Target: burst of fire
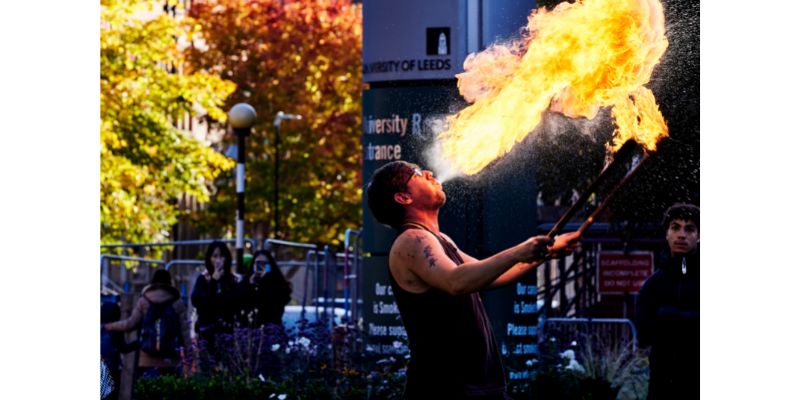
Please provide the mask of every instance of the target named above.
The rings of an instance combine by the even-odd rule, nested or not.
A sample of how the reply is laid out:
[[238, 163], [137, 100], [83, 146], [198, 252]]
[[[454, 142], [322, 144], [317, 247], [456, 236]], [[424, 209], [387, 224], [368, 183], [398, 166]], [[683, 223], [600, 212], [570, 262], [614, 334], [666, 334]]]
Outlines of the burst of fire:
[[449, 127], [436, 138], [442, 155], [463, 174], [472, 175], [511, 150], [513, 146], [537, 127], [547, 109], [575, 118], [594, 118], [601, 107], [611, 107], [616, 127], [610, 151], [616, 151], [628, 138], [633, 138], [650, 150], [654, 150], [659, 139], [667, 135], [667, 127], [650, 90], [644, 87], [668, 45], [665, 35], [663, 8], [658, 0], [579, 0], [573, 4], [562, 3], [549, 12], [543, 8], [533, 11], [528, 19], [527, 34], [520, 41], [507, 45], [495, 45], [480, 53], [470, 55], [465, 62], [465, 72], [457, 76], [459, 89], [465, 99], [474, 103], [449, 119]]

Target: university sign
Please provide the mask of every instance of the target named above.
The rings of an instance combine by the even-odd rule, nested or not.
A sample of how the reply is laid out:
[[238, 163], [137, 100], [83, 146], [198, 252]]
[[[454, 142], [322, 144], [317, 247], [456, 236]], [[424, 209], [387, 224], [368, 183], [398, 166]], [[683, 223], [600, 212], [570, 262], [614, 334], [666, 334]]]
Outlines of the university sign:
[[[452, 106], [461, 104], [455, 87], [450, 86], [377, 88], [363, 91], [363, 108], [362, 139], [364, 190], [374, 171], [388, 162], [400, 160], [421, 164], [424, 168], [428, 167], [423, 158], [423, 153], [446, 120]], [[364, 250], [373, 253], [387, 253], [395, 234], [392, 230], [376, 222], [368, 210], [364, 215]], [[365, 198], [363, 210], [367, 210]]]
[[[477, 42], [472, 43], [472, 49], [468, 51], [465, 23], [467, 9], [463, 1], [451, 0], [430, 1], [424, 0], [408, 0], [400, 2], [385, 1], [381, 2], [365, 2], [363, 7], [364, 25], [362, 60], [362, 80], [368, 83], [416, 80], [454, 80], [457, 73], [463, 72], [463, 62], [469, 51], [477, 51]], [[473, 31], [479, 26], [475, 23]]]

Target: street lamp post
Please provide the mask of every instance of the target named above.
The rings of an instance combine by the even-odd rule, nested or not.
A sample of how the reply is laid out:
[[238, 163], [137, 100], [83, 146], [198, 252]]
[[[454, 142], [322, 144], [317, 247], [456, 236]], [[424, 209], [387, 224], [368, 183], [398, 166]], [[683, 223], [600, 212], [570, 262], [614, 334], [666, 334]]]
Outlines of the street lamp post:
[[276, 115], [274, 121], [274, 126], [276, 127], [275, 134], [275, 154], [274, 161], [275, 165], [274, 172], [274, 215], [273, 236], [278, 239], [279, 221], [279, 207], [278, 203], [279, 195], [279, 176], [280, 158], [279, 154], [280, 138], [280, 127], [283, 120], [301, 120], [303, 116], [296, 114], [290, 114], [279, 111]]
[[256, 113], [254, 108], [250, 105], [246, 103], [238, 103], [231, 108], [228, 114], [228, 119], [237, 137], [237, 160], [236, 179], [237, 201], [236, 224], [236, 260], [238, 272], [243, 272], [244, 264], [244, 241], [245, 177], [245, 138], [250, 134], [250, 130], [256, 119]]

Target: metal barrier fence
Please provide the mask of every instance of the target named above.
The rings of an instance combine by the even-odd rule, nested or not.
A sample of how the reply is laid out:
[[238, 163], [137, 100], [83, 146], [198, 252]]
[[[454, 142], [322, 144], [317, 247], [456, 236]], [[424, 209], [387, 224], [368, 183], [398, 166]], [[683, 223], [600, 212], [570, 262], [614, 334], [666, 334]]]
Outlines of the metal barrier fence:
[[552, 337], [568, 342], [586, 343], [590, 342], [593, 346], [611, 348], [622, 346], [633, 352], [637, 350], [636, 327], [630, 319], [601, 318], [541, 318], [540, 341], [548, 340]]
[[[302, 282], [295, 281], [295, 298], [302, 303], [300, 318], [306, 318], [306, 307], [310, 302], [317, 319], [330, 315], [331, 328], [335, 322], [350, 323], [360, 316], [359, 270], [361, 265], [360, 246], [361, 230], [349, 229], [345, 233], [344, 252], [336, 253], [332, 246], [272, 239], [265, 239], [260, 247], [265, 250], [274, 250], [278, 259], [277, 248], [288, 248], [304, 251], [291, 256], [291, 251], [281, 251], [285, 259], [277, 261], [278, 267], [285, 271], [290, 270], [287, 279], [291, 279], [299, 268], [304, 268]], [[101, 254], [101, 286], [119, 292], [131, 292], [131, 269], [125, 268], [126, 263], [139, 262], [170, 271], [181, 293], [182, 298], [187, 305], [194, 281], [204, 265], [204, 260], [194, 259], [169, 259], [169, 253], [160, 259], [111, 254]], [[101, 245], [102, 250], [119, 249], [136, 249], [152, 247], [187, 246], [207, 245], [217, 240], [208, 239], [155, 243], [134, 243]], [[245, 239], [250, 248], [254, 253], [259, 243], [252, 239]], [[235, 244], [235, 239], [219, 240], [227, 244]], [[120, 260], [119, 265], [111, 266], [109, 260]], [[143, 285], [149, 282], [134, 282]], [[339, 321], [333, 321], [338, 317]]]
[[[101, 254], [101, 279], [103, 287], [127, 293], [130, 289], [129, 277], [125, 269], [121, 270], [119, 278], [121, 285], [111, 279], [107, 265], [103, 260], [114, 259], [132, 261], [148, 262], [159, 265], [164, 265], [168, 271], [174, 264], [202, 264], [203, 261], [192, 259], [176, 259], [167, 261], [168, 257], [163, 256], [161, 260], [140, 257], [126, 256], [111, 254]], [[147, 248], [178, 247], [197, 246], [208, 245], [216, 241], [220, 241], [227, 244], [234, 244], [236, 239], [203, 239], [199, 240], [191, 240], [153, 243], [133, 243], [105, 244], [100, 246], [102, 250], [121, 249], [138, 249]], [[246, 238], [245, 241], [249, 245], [251, 250], [255, 251], [257, 243], [254, 239]], [[186, 288], [184, 283], [182, 294], [185, 301], [187, 298], [185, 292]], [[232, 259], [232, 267], [237, 267], [236, 260]], [[181, 281], [182, 276], [174, 276], [177, 282]]]
[[[171, 273], [178, 286], [178, 288], [181, 294], [181, 297], [185, 304], [189, 305], [190, 285], [193, 287], [196, 278], [205, 268], [205, 260], [179, 260], [172, 260], [165, 265], [165, 269]], [[191, 273], [187, 274], [183, 271], [177, 273], [170, 271], [173, 267], [177, 267], [179, 266], [194, 266], [190, 269]]]
[[[351, 269], [360, 265], [359, 249], [356, 245], [356, 252], [350, 252], [350, 243], [352, 235], [360, 235], [360, 231], [348, 229], [345, 234], [345, 253], [334, 253], [331, 246], [272, 239], [266, 239], [263, 243], [263, 249], [267, 250], [280, 247], [285, 247], [306, 250], [304, 264], [298, 260], [290, 261], [278, 261], [279, 266], [300, 266], [306, 268], [303, 280], [303, 289], [301, 318], [305, 318], [305, 314], [309, 299], [309, 286], [313, 286], [312, 296], [315, 313], [318, 319], [323, 315], [332, 316], [337, 314], [334, 309], [339, 305], [338, 298], [343, 300], [344, 320], [351, 320], [355, 314], [351, 308], [356, 308], [358, 303], [357, 298], [351, 299], [350, 281], [355, 280], [358, 287], [358, 274], [351, 273]], [[342, 297], [339, 296], [338, 282], [342, 282]], [[313, 271], [313, 285], [309, 283]], [[334, 323], [333, 317], [329, 323]], [[357, 294], [357, 290], [352, 292]]]
[[[279, 247], [285, 247], [297, 249], [307, 249], [305, 263], [301, 264], [297, 262], [284, 262], [284, 265], [301, 266], [305, 267], [305, 272], [303, 280], [303, 288], [302, 305], [300, 319], [306, 319], [306, 309], [308, 294], [308, 281], [312, 262], [311, 257], [319, 253], [319, 246], [315, 244], [297, 242], [293, 242], [275, 239], [266, 239], [263, 243], [262, 249], [267, 250]], [[318, 256], [313, 259], [314, 276], [316, 278], [319, 265]], [[315, 298], [319, 290], [315, 278], [314, 293]], [[317, 318], [320, 316], [318, 303], [315, 308], [315, 315]], [[281, 266], [282, 262], [278, 261], [278, 265]]]
[[[357, 256], [360, 254], [360, 246], [361, 230], [347, 229], [345, 233], [344, 252], [344, 301], [345, 317], [349, 322], [358, 321], [359, 303], [358, 304], [360, 283], [360, 264], [361, 258]], [[352, 236], [356, 236], [353, 242], [353, 262], [351, 267], [350, 261], [351, 257], [350, 249]], [[354, 282], [354, 291], [350, 292], [350, 282]]]
[[[641, 399], [646, 397], [649, 367], [644, 354], [637, 347], [636, 328], [631, 320], [623, 318], [617, 319], [593, 318], [552, 318], [543, 321], [539, 339], [539, 350], [550, 356], [554, 345], [562, 362], [565, 357], [572, 358], [588, 376], [610, 382], [617, 387], [618, 392], [614, 397], [618, 399]], [[572, 350], [571, 356], [566, 353], [567, 349]]]
[[[141, 257], [125, 256], [109, 254], [100, 254], [101, 274], [101, 290], [104, 288], [109, 288], [119, 292], [129, 293], [130, 289], [130, 280], [128, 268], [125, 268], [125, 263], [129, 261], [134, 262], [162, 265], [166, 264], [162, 260], [145, 258]], [[111, 279], [111, 267], [108, 262], [112, 260], [117, 260], [122, 261], [118, 264], [119, 270], [119, 281], [123, 283], [121, 285]]]
[[[147, 243], [132, 243], [110, 244], [100, 245], [104, 249], [123, 248], [160, 247], [180, 246], [201, 245], [208, 245], [215, 241], [220, 241], [224, 243], [231, 243], [235, 244], [235, 239], [205, 239], [201, 240], [193, 240], [169, 242]], [[244, 241], [250, 245], [250, 250], [251, 248], [254, 252], [258, 243], [252, 238], [245, 238]]]

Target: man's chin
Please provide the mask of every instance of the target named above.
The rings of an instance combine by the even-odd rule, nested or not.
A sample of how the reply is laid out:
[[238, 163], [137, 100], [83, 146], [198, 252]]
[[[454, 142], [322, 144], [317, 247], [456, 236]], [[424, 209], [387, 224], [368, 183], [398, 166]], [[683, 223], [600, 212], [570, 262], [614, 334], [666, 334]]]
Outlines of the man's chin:
[[694, 249], [690, 249], [686, 247], [678, 247], [671, 249], [671, 253], [676, 256], [680, 256], [685, 255], [692, 253]]

